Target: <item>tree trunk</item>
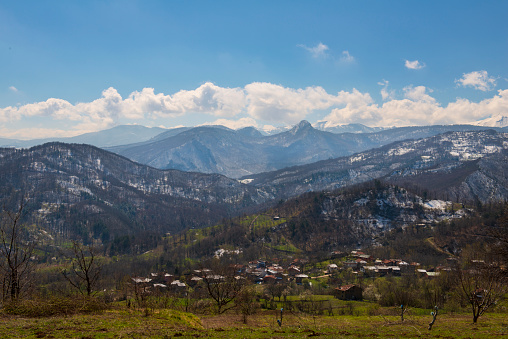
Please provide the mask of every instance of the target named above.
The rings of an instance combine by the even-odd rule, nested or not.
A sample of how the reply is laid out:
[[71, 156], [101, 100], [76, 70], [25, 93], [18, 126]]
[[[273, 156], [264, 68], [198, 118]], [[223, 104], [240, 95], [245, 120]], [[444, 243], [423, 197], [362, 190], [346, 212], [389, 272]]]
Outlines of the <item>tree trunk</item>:
[[16, 270], [13, 270], [11, 273], [11, 301], [13, 301], [17, 300], [18, 296], [18, 290], [17, 274]]

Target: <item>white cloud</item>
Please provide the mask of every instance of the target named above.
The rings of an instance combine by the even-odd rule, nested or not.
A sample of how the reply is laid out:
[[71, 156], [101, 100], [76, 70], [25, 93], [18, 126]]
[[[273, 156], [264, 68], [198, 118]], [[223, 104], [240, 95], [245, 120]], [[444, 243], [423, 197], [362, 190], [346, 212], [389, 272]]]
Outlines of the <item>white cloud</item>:
[[464, 87], [470, 86], [477, 90], [486, 91], [492, 90], [496, 85], [496, 77], [489, 77], [487, 71], [483, 70], [481, 71], [476, 71], [469, 73], [464, 73], [461, 79], [454, 80], [455, 82]]
[[0, 128], [0, 134], [2, 137], [23, 140], [37, 139], [41, 138], [60, 137], [68, 137], [75, 136], [77, 132], [63, 129], [55, 128], [40, 128], [33, 127], [29, 128], [14, 129], [8, 128]]
[[269, 133], [273, 131], [278, 129], [278, 128], [272, 125], [264, 125], [261, 127], [261, 131], [262, 130], [268, 133]]
[[454, 117], [454, 123], [467, 123], [493, 116], [501, 114], [505, 115], [508, 110], [508, 90], [498, 90], [498, 94], [490, 98], [481, 101], [477, 103], [469, 101], [468, 99], [459, 98], [454, 102], [449, 104], [446, 109], [446, 113]]
[[173, 96], [160, 93], [156, 95], [153, 88], [145, 88], [139, 92], [133, 92], [124, 100], [115, 88], [110, 87], [102, 92], [102, 97], [91, 102], [72, 104], [65, 100], [52, 98], [45, 101], [16, 107], [10, 106], [0, 110], [0, 121], [7, 122], [38, 116], [58, 120], [69, 120], [76, 123], [73, 127], [76, 133], [81, 133], [103, 129], [113, 126], [121, 119], [129, 119], [138, 120], [146, 118], [167, 117], [173, 117], [189, 113], [204, 113], [216, 116], [231, 117], [239, 113], [246, 105], [245, 92], [240, 88], [223, 88], [210, 83], [205, 83], [196, 89], [188, 91], [184, 90], [177, 92]]
[[412, 61], [406, 60], [405, 61], [405, 67], [409, 69], [417, 70], [421, 69], [425, 67], [425, 64], [421, 63], [417, 60]]
[[356, 59], [351, 55], [350, 54], [348, 50], [342, 52], [342, 56], [340, 57], [340, 61], [344, 63], [352, 63], [356, 61]]
[[320, 43], [313, 47], [307, 47], [306, 45], [300, 44], [296, 46], [299, 47], [303, 48], [311, 53], [311, 55], [315, 58], [323, 57], [327, 55], [326, 51], [330, 48], [326, 45], [320, 42]]
[[354, 88], [352, 92], [340, 92], [343, 101], [340, 103], [341, 107], [332, 109], [331, 113], [324, 118], [323, 120], [327, 121], [327, 127], [351, 123], [366, 123], [373, 121], [378, 121], [382, 118], [379, 115], [377, 107], [368, 93], [362, 93]]
[[[408, 86], [403, 88], [401, 98], [395, 98], [395, 90], [388, 90], [389, 82], [384, 80], [378, 85], [383, 86], [381, 93], [383, 103], [375, 103], [370, 94], [356, 89], [330, 94], [323, 87], [291, 88], [269, 83], [251, 83], [242, 88], [223, 88], [211, 83], [206, 83], [193, 90], [183, 90], [171, 95], [156, 93], [149, 87], [132, 93], [123, 99], [114, 87], [103, 91], [101, 97], [93, 101], [74, 104], [62, 99], [52, 98], [45, 101], [19, 106], [0, 108], [1, 137], [29, 138], [55, 136], [67, 136], [105, 129], [121, 123], [138, 123], [145, 125], [166, 123], [159, 118], [171, 118], [171, 125], [182, 123], [176, 117], [197, 113], [214, 117], [212, 124], [220, 124], [234, 129], [273, 122], [273, 125], [287, 125], [296, 123], [320, 111], [329, 110], [328, 116], [320, 120], [326, 120], [329, 126], [351, 123], [361, 123], [371, 126], [395, 126], [466, 123], [508, 112], [508, 90], [500, 90], [492, 97], [475, 103], [461, 98], [442, 106], [434, 97], [431, 90], [423, 86]], [[44, 128], [39, 128], [31, 123], [35, 116], [38, 124], [42, 121]], [[8, 124], [24, 128], [11, 128]]]
[[342, 91], [335, 95], [328, 94], [322, 87], [308, 87], [304, 89], [298, 89], [286, 88], [282, 86], [269, 83], [252, 83], [245, 86], [248, 102], [247, 113], [255, 119], [288, 123], [296, 123], [303, 119], [310, 113], [316, 110], [322, 110], [346, 102], [349, 93]]
[[11, 86], [10, 85], [9, 90], [15, 93], [19, 92], [18, 91], [18, 90], [15, 86]]
[[395, 95], [395, 91], [394, 90], [390, 90], [388, 89], [389, 83], [389, 81], [383, 79], [383, 81], [382, 82], [378, 82], [378, 85], [383, 86], [383, 87], [380, 92], [383, 100], [394, 99]]
[[349, 103], [343, 108], [335, 108], [323, 120], [328, 121], [331, 126], [350, 123], [361, 123], [371, 126], [400, 126], [446, 124], [466, 124], [487, 117], [505, 113], [508, 111], [508, 90], [499, 90], [498, 95], [481, 101], [477, 103], [460, 98], [444, 107], [430, 94], [432, 91], [422, 86], [409, 86], [404, 89], [404, 98], [397, 100], [393, 99], [380, 105], [375, 104], [368, 100], [366, 96], [357, 96], [356, 104]]
[[131, 118], [139, 118], [148, 113], [158, 116], [175, 116], [187, 113], [206, 113], [218, 116], [230, 117], [239, 113], [245, 105], [245, 95], [242, 88], [222, 88], [212, 83], [208, 82], [193, 90], [181, 90], [173, 95], [155, 94], [153, 88], [145, 88], [140, 92], [133, 92], [128, 96], [123, 103], [124, 107], [123, 111]]
[[257, 122], [253, 118], [247, 117], [242, 118], [237, 120], [219, 119], [218, 119], [213, 122], [212, 122], [201, 124], [201, 126], [212, 125], [219, 125], [227, 127], [231, 129], [240, 129], [245, 127], [249, 127], [251, 126], [257, 128]]

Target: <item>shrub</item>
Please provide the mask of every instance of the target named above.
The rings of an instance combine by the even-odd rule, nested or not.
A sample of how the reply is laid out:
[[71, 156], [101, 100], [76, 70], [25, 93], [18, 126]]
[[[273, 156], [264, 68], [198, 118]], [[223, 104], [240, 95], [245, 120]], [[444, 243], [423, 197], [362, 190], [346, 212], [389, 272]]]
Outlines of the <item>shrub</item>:
[[6, 314], [17, 315], [28, 317], [41, 317], [59, 315], [68, 315], [80, 313], [94, 313], [103, 311], [109, 307], [105, 302], [93, 297], [82, 297], [74, 296], [72, 297], [48, 297], [44, 299], [37, 298], [28, 300], [19, 300], [15, 302], [11, 302], [4, 305], [3, 310]]
[[366, 310], [367, 314], [367, 315], [372, 316], [376, 316], [380, 314], [380, 308], [379, 304], [372, 304], [368, 306]]

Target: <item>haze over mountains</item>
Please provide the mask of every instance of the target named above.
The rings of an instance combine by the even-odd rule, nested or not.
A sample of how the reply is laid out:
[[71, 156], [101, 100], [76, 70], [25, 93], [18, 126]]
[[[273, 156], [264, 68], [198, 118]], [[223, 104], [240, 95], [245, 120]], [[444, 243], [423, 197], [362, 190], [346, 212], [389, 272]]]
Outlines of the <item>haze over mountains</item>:
[[318, 161], [345, 156], [385, 145], [395, 141], [423, 138], [450, 131], [483, 130], [487, 127], [466, 125], [408, 127], [396, 128], [367, 133], [342, 133], [338, 134], [319, 130], [306, 121], [302, 121], [290, 130], [269, 136], [264, 136], [253, 128], [235, 130], [214, 126], [205, 126], [182, 130], [180, 134], [175, 131], [166, 132], [153, 139], [140, 143], [106, 148], [133, 160], [159, 169], [178, 169], [184, 171], [196, 171], [204, 173], [218, 173], [234, 178], [301, 165], [308, 164]]
[[22, 140], [0, 138], [0, 147], [30, 147], [50, 142], [80, 143], [87, 144], [99, 147], [105, 147], [126, 144], [148, 140], [166, 131], [164, 128], [154, 127], [151, 128], [138, 125], [121, 125], [103, 131], [87, 133], [73, 137], [59, 137], [42, 139]]
[[[28, 196], [31, 204], [27, 210], [32, 219], [52, 234], [88, 236], [95, 234], [99, 237], [116, 237], [127, 234], [140, 234], [172, 232], [192, 227], [203, 227], [214, 223], [225, 217], [236, 215], [311, 191], [329, 191], [376, 179], [404, 187], [420, 191], [424, 199], [439, 198], [460, 202], [508, 201], [508, 134], [491, 130], [449, 132], [422, 139], [400, 141], [349, 156], [320, 161], [309, 164], [246, 176], [239, 180], [231, 179], [221, 175], [158, 169], [134, 162], [116, 154], [89, 145], [77, 144], [49, 143], [28, 149], [0, 148], [0, 198], [4, 199], [17, 194]], [[299, 146], [325, 141], [322, 134], [304, 122], [289, 132], [269, 137], [274, 144], [282, 144], [293, 137]], [[250, 130], [235, 131], [214, 128], [204, 127], [177, 134], [181, 138], [192, 131], [192, 138], [222, 135], [219, 131], [232, 138], [247, 134], [246, 140], [261, 140], [265, 138]], [[382, 140], [383, 134], [371, 134]], [[417, 133], [412, 128], [407, 133]]]

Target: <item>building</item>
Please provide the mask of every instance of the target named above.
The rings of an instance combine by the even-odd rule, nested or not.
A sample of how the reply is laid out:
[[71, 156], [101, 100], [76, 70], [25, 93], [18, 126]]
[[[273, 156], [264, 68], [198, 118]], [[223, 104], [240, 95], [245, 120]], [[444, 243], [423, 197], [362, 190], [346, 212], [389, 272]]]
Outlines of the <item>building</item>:
[[338, 299], [345, 300], [362, 300], [363, 298], [362, 294], [363, 290], [362, 288], [354, 284], [349, 284], [351, 285], [346, 285], [336, 288], [335, 289], [335, 295]]
[[296, 283], [298, 284], [302, 284], [303, 280], [303, 279], [307, 279], [309, 277], [305, 274], [297, 274], [295, 277]]

